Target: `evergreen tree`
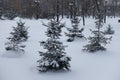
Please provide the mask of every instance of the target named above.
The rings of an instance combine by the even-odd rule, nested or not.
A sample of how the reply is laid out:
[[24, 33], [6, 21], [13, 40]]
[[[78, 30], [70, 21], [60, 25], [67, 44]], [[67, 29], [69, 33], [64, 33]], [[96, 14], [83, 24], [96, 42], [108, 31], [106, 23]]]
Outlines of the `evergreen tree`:
[[68, 28], [66, 29], [70, 32], [69, 33], [65, 33], [67, 37], [68, 35], [69, 39], [66, 41], [71, 42], [73, 41], [77, 38], [85, 38], [83, 34], [82, 33], [84, 29], [84, 28], [79, 29], [79, 25], [80, 21], [76, 16], [75, 18], [71, 19], [72, 28]]
[[0, 19], [2, 19], [3, 7], [3, 0], [0, 0]]
[[28, 31], [27, 33], [28, 27], [25, 27], [24, 24], [26, 23], [22, 23], [21, 19], [20, 22], [17, 22], [18, 27], [17, 25], [17, 27], [13, 27], [13, 32], [9, 33], [12, 35], [8, 38], [6, 39], [10, 40], [5, 44], [7, 45], [6, 50], [19, 51], [21, 50], [24, 51], [23, 48], [26, 46], [21, 44], [21, 43], [26, 41], [28, 38]]
[[96, 2], [96, 8], [97, 6], [96, 13], [96, 23], [95, 21], [96, 26], [96, 30], [92, 31], [91, 29], [91, 33], [92, 32], [94, 36], [87, 38], [91, 41], [88, 42], [91, 44], [87, 44], [86, 47], [85, 45], [83, 50], [91, 52], [95, 52], [101, 50], [106, 50], [106, 48], [102, 45], [105, 45], [109, 43], [108, 40], [112, 39], [110, 38], [106, 38], [103, 31], [101, 31], [101, 29], [103, 26], [103, 22], [104, 16], [103, 18], [104, 15], [102, 9], [100, 5], [100, 2], [96, 0], [95, 0]]
[[69, 61], [71, 60], [70, 57], [66, 56], [65, 47], [64, 45], [63, 47], [63, 43], [59, 41], [59, 39], [61, 35], [60, 32], [61, 34], [61, 30], [64, 26], [64, 24], [61, 24], [60, 21], [57, 21], [54, 19], [52, 20], [47, 24], [49, 25], [45, 25], [45, 24], [43, 25], [47, 27], [47, 29], [46, 34], [48, 38], [46, 41], [43, 41], [40, 43], [43, 48], [46, 49], [46, 52], [43, 52], [39, 51], [41, 58], [42, 59], [38, 60], [39, 66], [38, 65], [39, 71], [43, 72], [52, 70], [54, 71], [67, 69], [68, 71], [70, 66]]
[[25, 22], [22, 22], [21, 19], [18, 23], [17, 21], [17, 28], [16, 26], [17, 32], [18, 33], [19, 33], [21, 40], [22, 42], [23, 40], [23, 42], [28, 40], [29, 36], [28, 35], [28, 28], [30, 28], [25, 26]]
[[2, 10], [0, 8], [0, 19], [3, 19], [1, 18], [2, 16]]
[[114, 34], [115, 32], [111, 26], [110, 23], [107, 28], [104, 32], [104, 34]]
[[17, 14], [12, 10], [7, 10], [9, 11], [5, 12], [3, 16], [8, 19], [11, 20], [13, 20], [16, 16], [17, 18]]

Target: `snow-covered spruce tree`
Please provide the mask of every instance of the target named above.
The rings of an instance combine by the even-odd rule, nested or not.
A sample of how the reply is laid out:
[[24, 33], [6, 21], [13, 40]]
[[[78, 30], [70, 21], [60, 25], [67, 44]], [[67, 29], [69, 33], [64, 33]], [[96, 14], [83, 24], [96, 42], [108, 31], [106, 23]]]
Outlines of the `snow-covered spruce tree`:
[[101, 29], [103, 26], [103, 15], [104, 17], [103, 12], [101, 6], [99, 4], [99, 0], [97, 3], [97, 0], [95, 0], [96, 2], [96, 8], [97, 6], [96, 13], [96, 23], [95, 21], [96, 26], [96, 30], [93, 31], [92, 29], [91, 32], [92, 32], [94, 36], [87, 38], [91, 41], [88, 42], [90, 43], [83, 47], [85, 48], [83, 50], [90, 52], [95, 52], [101, 50], [103, 51], [107, 49], [103, 46], [109, 43], [108, 39], [109, 40], [112, 38], [106, 38], [103, 31], [101, 31]]
[[61, 24], [60, 21], [56, 21], [54, 18], [53, 20], [49, 20], [51, 21], [47, 24], [48, 25], [42, 24], [47, 27], [46, 36], [47, 34], [48, 39], [45, 41], [43, 41], [40, 43], [43, 48], [46, 49], [46, 52], [43, 52], [39, 51], [41, 58], [41, 59], [37, 61], [39, 64], [38, 69], [39, 67], [39, 71], [44, 72], [48, 71], [52, 71], [65, 70], [65, 69], [69, 70], [70, 66], [69, 62], [71, 59], [70, 57], [66, 56], [65, 47], [62, 42], [59, 41], [59, 37], [61, 36], [60, 32], [61, 34], [61, 30], [64, 26], [64, 24]]
[[3, 16], [8, 19], [11, 20], [13, 20], [16, 16], [17, 18], [17, 15], [14, 11], [10, 10], [6, 11], [8, 12], [5, 12]]
[[111, 27], [110, 23], [104, 32], [104, 34], [114, 34], [115, 32], [113, 29], [113, 27]]
[[17, 33], [13, 33], [13, 35], [11, 32], [11, 36], [8, 38], [6, 39], [10, 40], [4, 44], [8, 46], [5, 48], [8, 52], [9, 50], [12, 51], [24, 51], [25, 45], [22, 45], [22, 40], [21, 42], [20, 37]]
[[68, 28], [66, 29], [70, 32], [68, 33], [66, 33], [64, 34], [70, 38], [66, 41], [71, 42], [78, 38], [85, 38], [82, 32], [83, 32], [84, 28], [79, 29], [79, 25], [80, 21], [77, 17], [75, 17], [71, 19], [72, 28]]
[[22, 22], [20, 19], [18, 23], [17, 21], [17, 28], [16, 26], [17, 31], [19, 34], [21, 38], [21, 42], [22, 40], [23, 42], [28, 40], [29, 36], [28, 35], [28, 29], [30, 28], [25, 26], [25, 22]]
[[21, 43], [26, 41], [28, 38], [28, 31], [27, 33], [28, 27], [25, 27], [24, 24], [26, 23], [22, 23], [21, 19], [18, 23], [17, 21], [17, 25], [19, 25], [17, 27], [13, 27], [13, 32], [9, 33], [12, 35], [8, 38], [6, 39], [10, 40], [6, 43], [5, 44], [7, 45], [6, 50], [19, 51], [25, 51], [22, 49], [26, 46], [21, 44]]

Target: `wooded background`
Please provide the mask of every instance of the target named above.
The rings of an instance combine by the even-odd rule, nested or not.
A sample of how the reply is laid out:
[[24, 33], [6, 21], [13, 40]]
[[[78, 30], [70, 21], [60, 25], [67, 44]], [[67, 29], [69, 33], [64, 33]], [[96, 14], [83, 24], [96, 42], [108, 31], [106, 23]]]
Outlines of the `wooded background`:
[[[58, 11], [60, 16], [61, 14], [62, 18], [65, 14], [67, 17], [71, 17], [75, 15], [89, 17], [91, 16], [94, 17], [96, 13], [95, 10], [96, 6], [95, 8], [95, 0], [0, 0], [0, 16], [5, 14], [6, 13], [12, 12], [18, 16], [26, 18], [48, 18], [52, 17], [56, 15], [58, 15]], [[120, 16], [120, 0], [100, 0], [102, 5], [104, 8], [104, 12], [106, 16]]]

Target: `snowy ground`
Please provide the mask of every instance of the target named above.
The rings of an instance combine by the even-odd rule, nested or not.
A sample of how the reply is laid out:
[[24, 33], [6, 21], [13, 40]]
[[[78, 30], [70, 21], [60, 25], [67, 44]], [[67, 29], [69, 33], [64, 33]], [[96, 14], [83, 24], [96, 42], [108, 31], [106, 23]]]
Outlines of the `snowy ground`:
[[[107, 18], [107, 24], [109, 24], [110, 23], [115, 31], [115, 33], [111, 42], [111, 44], [109, 44], [105, 47], [107, 47], [107, 51], [103, 52], [91, 53], [84, 52], [81, 50], [83, 47], [83, 45], [87, 44], [88, 41], [82, 40], [76, 40], [75, 42], [71, 42], [71, 43], [66, 42], [67, 37], [64, 36], [64, 33], [66, 30], [64, 27], [62, 35], [61, 40], [64, 44], [69, 46], [66, 49], [67, 54], [72, 57], [71, 66], [71, 71], [67, 72], [51, 72], [41, 73], [36, 69], [37, 63], [36, 61], [40, 58], [39, 57], [38, 51], [42, 51], [43, 49], [44, 48], [40, 47], [39, 41], [45, 40], [46, 38], [46, 36], [44, 32], [46, 29], [46, 27], [42, 26], [42, 25], [41, 21], [45, 22], [46, 24], [47, 20], [31, 20], [23, 19], [25, 20], [22, 20], [26, 22], [26, 26], [30, 26], [29, 30], [29, 34], [30, 36], [29, 40], [25, 43], [27, 47], [25, 49], [25, 54], [19, 54], [5, 51], [5, 45], [4, 45], [7, 40], [6, 38], [10, 35], [9, 34], [12, 30], [12, 26], [16, 26], [16, 21], [20, 20], [17, 17], [16, 19], [12, 21], [6, 20], [0, 21], [0, 80], [120, 80], [120, 42], [119, 44], [120, 38], [120, 23], [118, 23], [118, 18]], [[90, 18], [87, 18], [86, 21], [86, 26], [83, 26], [85, 29], [84, 33], [87, 38], [90, 34], [89, 28], [90, 29], [94, 28], [94, 20]], [[67, 27], [70, 27], [70, 22], [68, 19], [64, 19], [63, 22], [65, 21]], [[82, 27], [82, 22], [81, 25]]]

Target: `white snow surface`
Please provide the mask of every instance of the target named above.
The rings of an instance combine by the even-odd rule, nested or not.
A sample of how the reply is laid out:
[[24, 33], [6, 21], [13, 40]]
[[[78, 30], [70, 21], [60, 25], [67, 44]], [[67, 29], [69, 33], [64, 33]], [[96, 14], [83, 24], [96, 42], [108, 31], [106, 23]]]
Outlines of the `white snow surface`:
[[[45, 19], [34, 20], [24, 19], [20, 19], [24, 22], [26, 22], [26, 24], [25, 25], [30, 27], [29, 30], [29, 35], [30, 37], [28, 41], [24, 43], [26, 46], [24, 55], [16, 52], [9, 51], [9, 52], [5, 50], [5, 45], [4, 45], [7, 40], [6, 38], [9, 37], [10, 34], [9, 34], [12, 30], [12, 26], [16, 26], [16, 21], [19, 21], [19, 18], [17, 18], [11, 21], [9, 20], [0, 20], [0, 80], [120, 80], [120, 42], [119, 44], [120, 38], [120, 23], [118, 23], [118, 19], [120, 19], [120, 18], [107, 18], [107, 22], [104, 26], [105, 29], [109, 22], [115, 31], [115, 34], [111, 37], [113, 37], [111, 43], [106, 46], [108, 50], [103, 52], [101, 51], [94, 53], [82, 52], [84, 51], [80, 50], [84, 48], [82, 47], [88, 43], [88, 40], [82, 40], [82, 39], [71, 42], [70, 43], [66, 41], [68, 39], [65, 36], [64, 32], [66, 32], [66, 28], [63, 29], [62, 33], [61, 40], [65, 46], [67, 45], [66, 51], [68, 56], [72, 57], [72, 61], [70, 62], [71, 66], [71, 71], [67, 71], [63, 72], [62, 71], [56, 72], [48, 72], [42, 73], [37, 70], [38, 63], [37, 62], [40, 58], [38, 51], [45, 51], [41, 45], [40, 47], [39, 41], [42, 41], [47, 39], [46, 34], [45, 36], [46, 27], [42, 25], [42, 22], [46, 23], [49, 21]], [[95, 24], [94, 23], [95, 20], [91, 18], [86, 18], [86, 24], [84, 27], [81, 20], [80, 26], [85, 28], [84, 32], [83, 32], [86, 37], [88, 37], [92, 34], [91, 33], [89, 29], [94, 29]], [[66, 23], [66, 27], [71, 27], [71, 24], [69, 19], [64, 18], [62, 21]]]

